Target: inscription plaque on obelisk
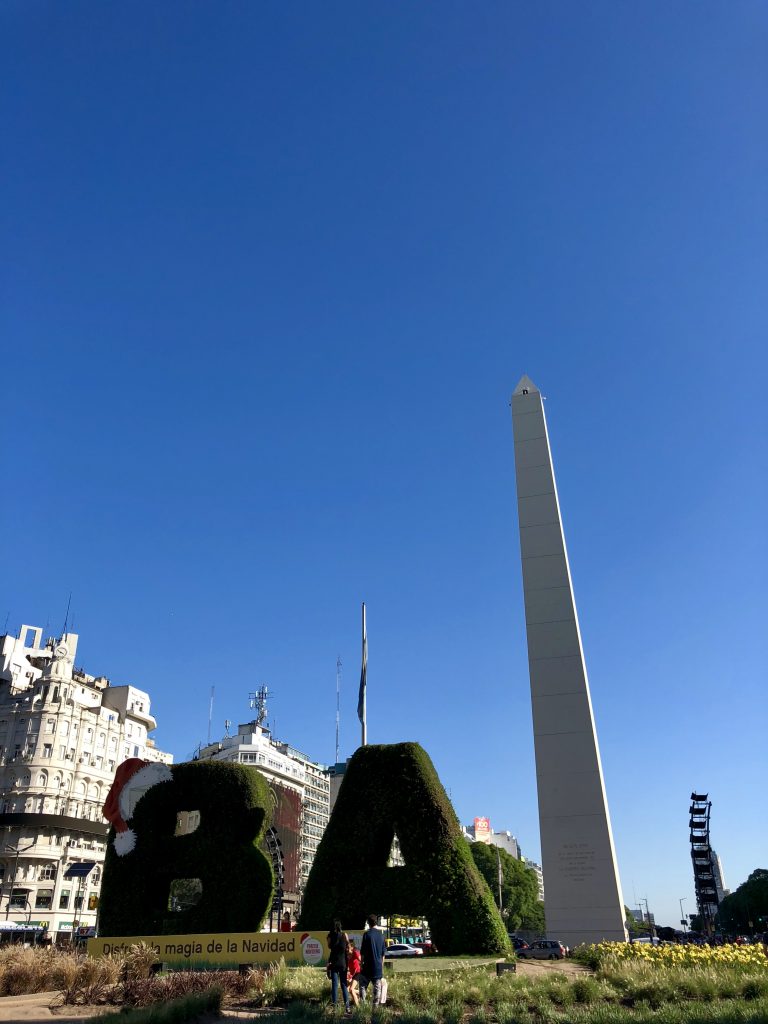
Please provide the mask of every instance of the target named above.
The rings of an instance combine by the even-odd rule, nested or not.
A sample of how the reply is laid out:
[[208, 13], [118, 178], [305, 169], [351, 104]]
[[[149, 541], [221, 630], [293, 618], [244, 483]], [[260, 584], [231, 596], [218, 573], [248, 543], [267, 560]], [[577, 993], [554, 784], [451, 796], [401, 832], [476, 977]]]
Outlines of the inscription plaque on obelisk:
[[525, 375], [514, 391], [511, 403], [512, 411], [523, 584], [533, 720], [547, 936], [570, 945], [605, 940], [626, 941], [624, 911], [595, 726], [557, 494], [541, 393]]

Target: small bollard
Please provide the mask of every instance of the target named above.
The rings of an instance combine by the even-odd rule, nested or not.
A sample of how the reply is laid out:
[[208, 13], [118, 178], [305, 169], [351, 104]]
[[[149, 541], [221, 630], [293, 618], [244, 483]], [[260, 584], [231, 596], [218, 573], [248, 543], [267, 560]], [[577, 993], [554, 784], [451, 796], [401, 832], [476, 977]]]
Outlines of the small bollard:
[[517, 965], [516, 962], [498, 961], [496, 964], [496, 973], [498, 977], [507, 972], [515, 973]]

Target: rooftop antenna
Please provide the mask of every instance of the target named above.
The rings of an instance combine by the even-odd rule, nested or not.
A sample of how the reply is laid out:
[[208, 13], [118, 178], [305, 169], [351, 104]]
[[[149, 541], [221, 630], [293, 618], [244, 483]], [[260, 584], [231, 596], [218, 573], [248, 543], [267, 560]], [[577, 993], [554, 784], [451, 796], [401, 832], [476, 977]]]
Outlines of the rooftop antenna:
[[339, 746], [340, 724], [340, 692], [342, 669], [342, 662], [339, 654], [337, 658], [336, 669], [336, 721], [335, 744], [335, 763], [339, 764]]
[[225, 734], [227, 737], [230, 735], [229, 731], [232, 724], [231, 720], [227, 719], [225, 719]]
[[70, 611], [71, 603], [72, 592], [70, 591], [67, 607], [64, 623], [62, 634], [66, 634], [67, 632], [69, 615]]
[[255, 692], [249, 693], [249, 706], [257, 712], [255, 721], [258, 726], [265, 726], [268, 717], [267, 706], [267, 701], [270, 696], [267, 685], [263, 685]]
[[213, 711], [215, 689], [215, 685], [211, 687], [209, 710], [208, 726], [207, 741], [209, 745], [211, 741], [211, 727]]

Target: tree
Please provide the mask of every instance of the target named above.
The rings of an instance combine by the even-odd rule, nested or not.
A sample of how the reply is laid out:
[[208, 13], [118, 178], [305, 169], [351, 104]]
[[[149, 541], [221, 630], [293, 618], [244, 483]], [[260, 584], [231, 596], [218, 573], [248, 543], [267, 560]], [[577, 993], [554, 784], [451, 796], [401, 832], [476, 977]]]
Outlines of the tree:
[[765, 931], [768, 926], [768, 869], [756, 869], [749, 876], [747, 880], [721, 902], [718, 912], [717, 920], [720, 928], [729, 933], [752, 933], [756, 931]]
[[701, 916], [697, 914], [691, 914], [689, 918], [689, 931], [696, 934], [700, 934], [703, 932], [704, 928], [703, 922]]
[[501, 865], [502, 885], [502, 913], [510, 933], [522, 929], [544, 931], [544, 906], [538, 899], [538, 883], [534, 872], [504, 850], [481, 842], [470, 843], [470, 848], [474, 861], [489, 887], [498, 905], [499, 889], [499, 861]]
[[649, 934], [649, 927], [645, 922], [637, 920], [628, 907], [624, 905], [625, 919], [625, 924], [628, 932], [631, 937], [645, 936]]

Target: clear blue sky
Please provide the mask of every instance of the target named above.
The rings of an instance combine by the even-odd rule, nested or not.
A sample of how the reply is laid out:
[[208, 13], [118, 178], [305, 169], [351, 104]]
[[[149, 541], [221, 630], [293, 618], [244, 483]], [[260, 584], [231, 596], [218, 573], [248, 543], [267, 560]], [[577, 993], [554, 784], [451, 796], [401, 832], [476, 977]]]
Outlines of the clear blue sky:
[[660, 921], [677, 921], [681, 896], [695, 909], [686, 828], [691, 789], [712, 794], [714, 842], [732, 887], [766, 861], [766, 304], [768, 140], [768, 11], [762, 2], [590, 3], [62, 3], [6, 0], [2, 5], [3, 245], [3, 619], [61, 627], [70, 589], [84, 667], [148, 689], [159, 721], [158, 744], [184, 759], [206, 735], [210, 685], [215, 684], [214, 734], [249, 717], [248, 691], [269, 684], [278, 734], [319, 760], [334, 760], [335, 658], [344, 660], [342, 755], [355, 750], [360, 601], [369, 605], [370, 741], [419, 740], [432, 756], [462, 821], [485, 813], [536, 859], [539, 846], [508, 397], [525, 371], [548, 397], [547, 410], [626, 902], [645, 895]]

